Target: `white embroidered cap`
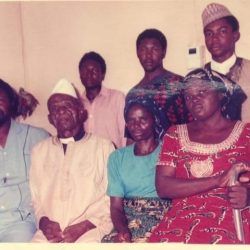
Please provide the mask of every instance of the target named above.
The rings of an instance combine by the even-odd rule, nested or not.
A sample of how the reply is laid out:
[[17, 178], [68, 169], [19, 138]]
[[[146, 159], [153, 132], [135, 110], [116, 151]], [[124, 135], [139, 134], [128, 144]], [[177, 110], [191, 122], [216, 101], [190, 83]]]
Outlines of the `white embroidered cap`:
[[208, 5], [207, 5], [202, 14], [203, 29], [204, 28], [209, 24], [212, 23], [212, 22], [227, 16], [233, 16], [231, 12], [223, 5], [216, 3], [212, 3]]
[[64, 94], [69, 95], [75, 98], [78, 98], [76, 92], [76, 91], [72, 83], [70, 83], [67, 79], [63, 78], [64, 79], [59, 80], [52, 91], [51, 95], [56, 94]]

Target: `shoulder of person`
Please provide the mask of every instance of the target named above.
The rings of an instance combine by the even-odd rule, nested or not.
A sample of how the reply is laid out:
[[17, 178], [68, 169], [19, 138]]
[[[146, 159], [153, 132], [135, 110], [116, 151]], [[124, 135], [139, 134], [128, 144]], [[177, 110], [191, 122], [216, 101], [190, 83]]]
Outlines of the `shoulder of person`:
[[167, 70], [165, 70], [165, 77], [169, 79], [169, 78], [174, 80], [177, 81], [183, 80], [183, 76], [180, 75], [171, 71]]
[[50, 146], [49, 145], [53, 143], [53, 137], [49, 136], [49, 137], [42, 139], [35, 144], [32, 148], [32, 152], [33, 156], [35, 154], [37, 154], [39, 158], [41, 156], [41, 152], [43, 152], [49, 150]]
[[174, 138], [178, 137], [178, 127], [182, 126], [184, 125], [171, 125], [173, 126], [169, 127], [164, 136], [163, 139], [166, 137], [169, 137]]
[[103, 86], [104, 90], [104, 92], [108, 94], [110, 98], [111, 97], [112, 99], [112, 97], [115, 98], [120, 98], [125, 99], [125, 94], [121, 91], [117, 89], [109, 88]]
[[45, 137], [49, 137], [50, 135], [45, 129], [31, 125], [27, 125], [29, 126], [31, 131], [33, 132], [31, 133], [38, 133], [45, 136]]
[[245, 58], [242, 58], [243, 65], [249, 67], [250, 67], [250, 60]]
[[129, 90], [127, 93], [127, 95], [135, 90], [135, 89], [140, 88], [141, 88], [141, 87], [143, 80], [142, 78], [140, 81], [131, 88]]
[[23, 131], [27, 131], [26, 134], [28, 131], [28, 136], [37, 136], [46, 138], [50, 136], [48, 132], [45, 129], [28, 124], [24, 123], [16, 122], [18, 121], [13, 121], [15, 125], [14, 126]]
[[[114, 145], [111, 140], [107, 139], [97, 135], [91, 133], [87, 133], [89, 134], [85, 135], [89, 137], [87, 141], [88, 143], [88, 141], [96, 144], [97, 145], [104, 145], [112, 147], [114, 147]], [[84, 143], [84, 140], [83, 141]]]
[[131, 145], [125, 146], [117, 149], [113, 152], [111, 153], [114, 155], [123, 155], [132, 151], [133, 151], [133, 147], [134, 147], [132, 143]]
[[121, 169], [123, 167], [127, 160], [131, 158], [131, 152], [133, 152], [133, 145], [131, 145], [117, 149], [110, 154], [109, 157], [109, 165], [108, 163], [109, 168], [114, 168]]

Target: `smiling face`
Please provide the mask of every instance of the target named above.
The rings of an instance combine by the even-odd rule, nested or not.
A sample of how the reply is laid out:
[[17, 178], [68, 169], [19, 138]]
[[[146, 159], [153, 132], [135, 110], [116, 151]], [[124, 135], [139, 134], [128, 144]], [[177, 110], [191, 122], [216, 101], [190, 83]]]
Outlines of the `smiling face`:
[[137, 55], [142, 66], [145, 72], [153, 72], [158, 69], [163, 67], [163, 60], [165, 56], [166, 51], [163, 49], [160, 43], [157, 39], [153, 38], [144, 38], [140, 43], [137, 50]]
[[104, 80], [105, 75], [102, 71], [100, 63], [94, 60], [85, 60], [87, 61], [83, 62], [81, 66], [79, 71], [82, 84], [84, 85], [86, 89], [91, 89], [100, 88], [103, 80]]
[[233, 31], [232, 27], [227, 21], [227, 20], [222, 18], [222, 19], [217, 20], [209, 24], [205, 27], [204, 32], [206, 46], [208, 50], [211, 54], [213, 59], [214, 60], [218, 62], [223, 62], [233, 55], [233, 54], [235, 50], [235, 44], [238, 40], [240, 36], [239, 31]]
[[83, 128], [83, 123], [86, 118], [86, 112], [81, 105], [77, 99], [71, 96], [63, 94], [55, 94], [50, 97], [48, 101], [48, 105], [49, 113], [48, 118], [50, 122], [57, 130], [58, 136], [61, 138], [66, 138], [74, 136], [78, 134]]
[[184, 94], [186, 105], [188, 109], [192, 115], [196, 120], [206, 120], [218, 113], [221, 114], [221, 104], [222, 94], [218, 91], [210, 84], [206, 82], [205, 84], [202, 79], [201, 81], [197, 79], [189, 83], [187, 83], [187, 86], [184, 92]]
[[146, 140], [155, 137], [154, 129], [155, 125], [155, 121], [153, 116], [145, 107], [138, 104], [136, 104], [131, 107], [127, 113], [126, 118], [126, 126], [129, 131], [131, 136], [135, 142]]

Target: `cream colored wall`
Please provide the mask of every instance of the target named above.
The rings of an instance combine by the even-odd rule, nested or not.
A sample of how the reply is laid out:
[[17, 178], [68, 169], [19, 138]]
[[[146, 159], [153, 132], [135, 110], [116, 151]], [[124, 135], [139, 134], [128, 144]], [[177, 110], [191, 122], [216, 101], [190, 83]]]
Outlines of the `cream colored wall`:
[[11, 83], [14, 87], [18, 88], [23, 85], [24, 81], [24, 73], [23, 52], [22, 45], [23, 47], [22, 38], [22, 28], [20, 7], [20, 3], [8, 2], [0, 2], [0, 78], [6, 81]]
[[[107, 74], [104, 84], [109, 87], [116, 88], [122, 91], [126, 92], [139, 81], [143, 73], [136, 56], [135, 47], [135, 41], [139, 33], [145, 29], [154, 27], [164, 32], [168, 40], [168, 50], [164, 65], [169, 69], [183, 75], [187, 73], [187, 51], [189, 44], [204, 44], [201, 21], [201, 12], [210, 0], [178, 0], [174, 1], [166, 0], [161, 2], [154, 1], [78, 2], [34, 2], [0, 3], [0, 13], [1, 27], [0, 31], [2, 45], [1, 50], [2, 58], [0, 62], [1, 76], [15, 86], [22, 85], [36, 96], [40, 102], [40, 106], [28, 121], [33, 124], [46, 127], [49, 131], [53, 131], [47, 120], [47, 113], [46, 102], [50, 92], [54, 85], [60, 78], [65, 77], [76, 84], [82, 90], [78, 74], [78, 63], [83, 53], [92, 50], [99, 52], [105, 59], [107, 64]], [[250, 24], [247, 12], [250, 7], [250, 0], [217, 0], [217, 2], [224, 4], [237, 16], [240, 22], [242, 36], [237, 46], [237, 51], [239, 55], [250, 58]], [[207, 61], [209, 58], [207, 53]]]

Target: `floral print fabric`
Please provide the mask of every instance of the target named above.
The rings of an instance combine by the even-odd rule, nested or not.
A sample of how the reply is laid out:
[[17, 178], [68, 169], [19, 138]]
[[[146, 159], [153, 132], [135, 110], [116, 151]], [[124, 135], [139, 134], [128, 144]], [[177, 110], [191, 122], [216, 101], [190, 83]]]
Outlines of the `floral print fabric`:
[[[146, 242], [148, 238], [151, 234], [153, 228], [158, 224], [161, 219], [163, 219], [163, 215], [167, 212], [171, 204], [170, 200], [163, 200], [155, 197], [151, 198], [145, 198], [136, 197], [132, 198], [124, 198], [124, 209], [128, 222], [128, 226], [132, 235], [132, 241], [137, 243], [142, 242]], [[114, 238], [118, 233], [113, 229], [111, 233], [103, 238], [102, 242], [110, 243], [114, 242]]]
[[[181, 124], [191, 120], [192, 119], [187, 110], [185, 105], [183, 96], [181, 94], [179, 86], [182, 82], [183, 78], [180, 76], [168, 71], [167, 70], [164, 74], [155, 78], [150, 82], [144, 85], [139, 84], [132, 88], [128, 93], [125, 100], [125, 114], [127, 109], [130, 105], [130, 102], [134, 102], [134, 100], [141, 100], [150, 102], [150, 106], [154, 106], [154, 110], [157, 110], [157, 114], [162, 130], [158, 138], [162, 138], [168, 128], [173, 124]], [[128, 131], [126, 129], [125, 133], [126, 137], [131, 138]]]
[[[218, 188], [182, 199], [177, 199], [173, 200], [172, 209], [166, 213], [164, 218], [152, 234], [149, 240], [151, 242], [173, 242], [196, 243], [205, 243], [209, 244], [222, 243], [240, 243], [237, 238], [234, 224], [232, 208], [227, 199], [227, 188]], [[188, 135], [187, 126], [183, 125], [175, 126], [171, 128], [164, 138], [163, 146], [158, 165], [167, 166], [171, 166], [176, 168], [176, 177], [181, 178], [190, 179], [213, 176], [220, 174], [224, 171], [231, 167], [234, 163], [242, 161], [244, 162], [249, 161], [250, 153], [250, 124], [246, 124], [242, 122], [238, 121], [228, 138], [222, 142], [217, 144], [203, 144], [190, 141]], [[241, 211], [246, 242], [250, 243], [250, 208], [246, 208]]]

